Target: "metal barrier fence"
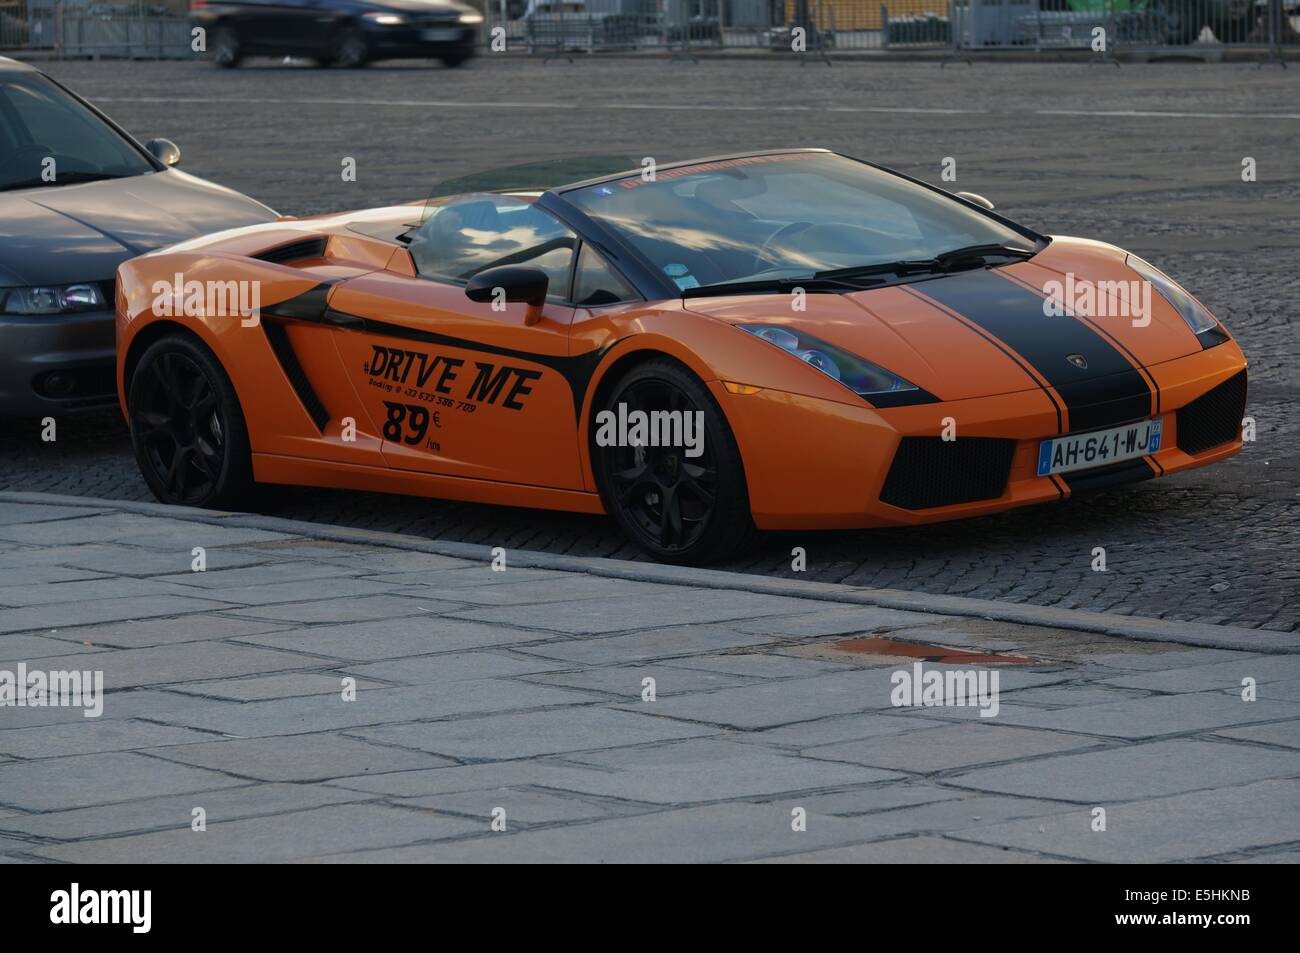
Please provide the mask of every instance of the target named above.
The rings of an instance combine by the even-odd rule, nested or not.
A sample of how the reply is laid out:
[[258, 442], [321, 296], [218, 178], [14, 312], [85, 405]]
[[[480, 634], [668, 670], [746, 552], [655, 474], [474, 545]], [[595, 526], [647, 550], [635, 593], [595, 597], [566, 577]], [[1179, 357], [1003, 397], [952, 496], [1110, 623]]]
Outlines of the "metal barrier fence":
[[124, 0], [116, 3], [96, 2], [92, 0], [20, 0], [6, 3], [0, 0], [0, 50], [37, 50], [70, 57], [154, 58], [192, 58], [188, 0]]
[[[1300, 0], [856, 0], [471, 0], [485, 7], [484, 42], [491, 47], [551, 56], [621, 50], [661, 49], [689, 55], [697, 51], [742, 49], [816, 52], [895, 49], [1034, 50], [1096, 49], [1100, 30], [1107, 54], [1118, 50], [1203, 51], [1232, 46], [1264, 47], [1272, 53], [1300, 42]], [[188, 0], [0, 0], [0, 50], [35, 49], [66, 56], [191, 58]], [[299, 0], [263, 0], [291, 4]]]
[[1142, 48], [1155, 50], [1194, 46], [1200, 49], [1233, 46], [1276, 48], [1300, 42], [1300, 0], [885, 0], [663, 0], [535, 0], [513, 11], [488, 0], [486, 37], [497, 27], [509, 48], [547, 54], [661, 48], [687, 52], [700, 49], [851, 50], [924, 48], [1052, 50]]
[[964, 49], [1078, 49], [1109, 53], [1119, 49], [1162, 51], [1208, 51], [1237, 45], [1273, 49], [1300, 42], [1300, 0], [952, 0], [955, 46]]
[[634, 49], [667, 49], [682, 52], [712, 49], [761, 49], [774, 51], [880, 49], [893, 46], [948, 46], [951, 42], [948, 17], [948, 0], [774, 0], [533, 0], [522, 10], [487, 0], [485, 39], [490, 45], [494, 35], [510, 49], [526, 48], [530, 52], [548, 55]]

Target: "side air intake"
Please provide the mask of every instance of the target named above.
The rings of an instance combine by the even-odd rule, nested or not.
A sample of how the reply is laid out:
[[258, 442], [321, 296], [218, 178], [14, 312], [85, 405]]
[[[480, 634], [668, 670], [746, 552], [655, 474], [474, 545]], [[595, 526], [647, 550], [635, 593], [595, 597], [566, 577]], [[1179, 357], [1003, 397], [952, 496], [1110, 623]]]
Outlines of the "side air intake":
[[324, 237], [315, 237], [292, 242], [269, 249], [251, 257], [263, 261], [276, 264], [287, 265], [302, 261], [317, 259], [324, 257], [328, 239]]

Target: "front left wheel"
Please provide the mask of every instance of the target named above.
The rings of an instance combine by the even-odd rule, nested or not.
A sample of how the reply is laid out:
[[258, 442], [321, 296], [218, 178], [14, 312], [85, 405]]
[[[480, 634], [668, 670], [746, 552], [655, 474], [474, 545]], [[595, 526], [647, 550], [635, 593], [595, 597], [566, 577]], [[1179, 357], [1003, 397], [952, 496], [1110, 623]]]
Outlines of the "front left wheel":
[[684, 366], [670, 359], [653, 359], [632, 367], [611, 389], [592, 422], [592, 461], [599, 490], [606, 509], [628, 537], [660, 561], [696, 565], [721, 560], [744, 546], [754, 532], [740, 450], [721, 409], [706, 386]]
[[126, 400], [132, 443], [141, 473], [155, 496], [163, 503], [215, 508], [234, 508], [244, 502], [253, 486], [250, 446], [245, 421], [233, 386], [214, 354], [204, 345], [191, 337], [177, 335], [159, 339], [144, 352], [134, 370]]

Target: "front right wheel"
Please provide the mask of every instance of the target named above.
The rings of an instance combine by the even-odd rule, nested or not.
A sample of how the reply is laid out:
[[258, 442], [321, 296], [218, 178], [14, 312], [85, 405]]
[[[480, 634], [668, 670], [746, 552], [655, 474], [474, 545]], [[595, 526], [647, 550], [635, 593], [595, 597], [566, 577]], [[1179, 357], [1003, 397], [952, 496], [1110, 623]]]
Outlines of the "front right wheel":
[[670, 359], [655, 359], [634, 366], [617, 381], [595, 413], [591, 428], [593, 469], [604, 505], [632, 541], [661, 561], [696, 565], [720, 560], [740, 549], [752, 537], [753, 527], [742, 460], [735, 438], [718, 404], [704, 384], [685, 367]]

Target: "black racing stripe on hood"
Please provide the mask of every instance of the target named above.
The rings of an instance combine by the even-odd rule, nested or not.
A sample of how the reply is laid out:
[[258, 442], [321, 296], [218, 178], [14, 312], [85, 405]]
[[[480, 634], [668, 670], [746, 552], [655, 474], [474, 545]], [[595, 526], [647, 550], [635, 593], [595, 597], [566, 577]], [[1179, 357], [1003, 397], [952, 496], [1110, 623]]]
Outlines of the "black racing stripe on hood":
[[[1068, 408], [1070, 432], [1104, 428], [1151, 416], [1152, 392], [1147, 380], [1112, 343], [1075, 316], [1046, 316], [1042, 297], [986, 268], [951, 275], [917, 285], [921, 292], [979, 326], [1023, 358], [1058, 393]], [[1071, 354], [1082, 354], [1088, 367], [1078, 368], [1066, 359]]]

